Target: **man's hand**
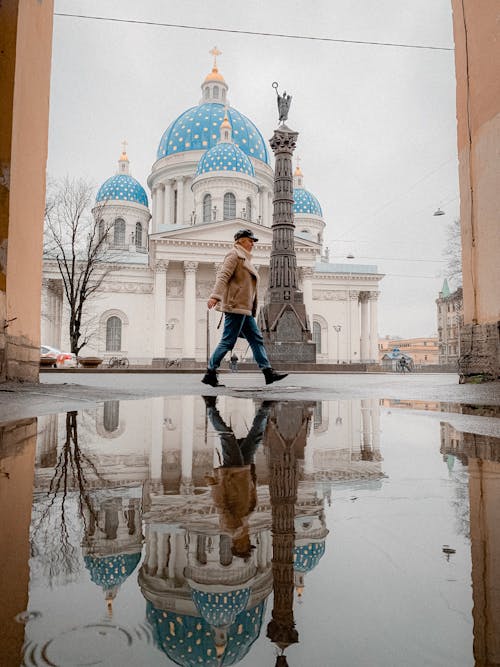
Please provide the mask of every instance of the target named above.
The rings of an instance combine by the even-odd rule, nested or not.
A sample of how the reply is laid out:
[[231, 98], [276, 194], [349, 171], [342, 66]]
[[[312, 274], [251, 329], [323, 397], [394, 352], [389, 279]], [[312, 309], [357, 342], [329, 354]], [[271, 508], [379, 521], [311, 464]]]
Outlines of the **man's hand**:
[[213, 298], [209, 298], [207, 302], [207, 306], [209, 310], [211, 309], [218, 303], [218, 299]]

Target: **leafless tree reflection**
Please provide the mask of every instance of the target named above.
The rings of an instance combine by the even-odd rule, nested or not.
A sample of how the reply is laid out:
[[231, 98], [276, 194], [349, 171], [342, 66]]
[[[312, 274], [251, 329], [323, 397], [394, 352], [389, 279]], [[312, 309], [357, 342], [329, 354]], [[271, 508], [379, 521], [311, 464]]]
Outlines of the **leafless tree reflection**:
[[86, 513], [95, 522], [97, 516], [88, 490], [95, 485], [95, 479], [106, 485], [91, 458], [81, 449], [78, 439], [78, 413], [73, 411], [66, 414], [65, 439], [57, 456], [54, 472], [46, 495], [39, 503], [35, 503], [31, 537], [31, 555], [37, 559], [41, 566], [45, 579], [52, 585], [57, 582], [67, 582], [73, 579], [81, 567], [80, 547], [82, 526], [86, 530]]

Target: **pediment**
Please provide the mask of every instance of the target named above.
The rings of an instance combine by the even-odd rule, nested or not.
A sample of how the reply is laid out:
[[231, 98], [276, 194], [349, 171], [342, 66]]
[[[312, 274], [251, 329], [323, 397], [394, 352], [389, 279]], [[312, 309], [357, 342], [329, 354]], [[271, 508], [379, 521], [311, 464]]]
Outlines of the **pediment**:
[[[254, 234], [259, 240], [259, 245], [272, 246], [272, 229], [259, 224], [243, 220], [237, 220], [222, 221], [199, 224], [176, 228], [172, 228], [150, 235], [150, 242], [161, 241], [183, 241], [190, 244], [203, 243], [232, 243], [235, 233], [242, 228], [247, 228], [252, 230]], [[318, 244], [300, 237], [295, 236], [294, 239], [295, 248], [311, 248], [318, 249]]]

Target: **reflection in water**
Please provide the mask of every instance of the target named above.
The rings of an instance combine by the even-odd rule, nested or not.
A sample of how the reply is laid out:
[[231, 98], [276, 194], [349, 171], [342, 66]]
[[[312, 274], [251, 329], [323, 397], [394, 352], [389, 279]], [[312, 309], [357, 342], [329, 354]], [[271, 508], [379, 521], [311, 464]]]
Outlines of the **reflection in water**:
[[[379, 405], [377, 400], [306, 402], [260, 402], [223, 396], [205, 399], [190, 396], [133, 402], [112, 408], [40, 418], [33, 508], [30, 604], [16, 609], [16, 614], [28, 608], [24, 665], [79, 665], [76, 646], [85, 647], [85, 660], [100, 664], [170, 664], [187, 665], [304, 664], [304, 655], [321, 656], [317, 664], [329, 664], [334, 637], [325, 634], [318, 645], [309, 619], [324, 609], [312, 571], [326, 573], [325, 592], [335, 577], [352, 579], [342, 568], [342, 551], [357, 532], [378, 519], [377, 509], [398, 470], [390, 462], [401, 453], [405, 421], [396, 437], [398, 449], [381, 458]], [[462, 491], [469, 484], [474, 606], [474, 649], [477, 667], [498, 664], [500, 628], [499, 445], [491, 439], [454, 432], [444, 424], [441, 432], [444, 476], [451, 481], [457, 532], [465, 538], [469, 533], [469, 498]], [[353, 510], [348, 532], [334, 520], [343, 497]], [[456, 542], [438, 545], [439, 562], [451, 567], [460, 554], [443, 551], [457, 549]], [[355, 515], [362, 497], [364, 516]], [[449, 665], [446, 654], [435, 663]], [[457, 460], [469, 465], [469, 478], [461, 464]]]
[[[457, 511], [460, 528], [468, 532], [469, 526], [471, 543], [474, 633], [474, 655], [477, 667], [492, 667], [500, 664], [500, 439], [491, 437], [457, 431], [449, 423], [441, 423], [441, 451], [448, 459], [457, 458], [468, 467], [469, 491], [469, 516], [467, 512], [467, 505], [461, 497], [457, 503]], [[476, 410], [472, 408], [463, 412], [477, 414]]]

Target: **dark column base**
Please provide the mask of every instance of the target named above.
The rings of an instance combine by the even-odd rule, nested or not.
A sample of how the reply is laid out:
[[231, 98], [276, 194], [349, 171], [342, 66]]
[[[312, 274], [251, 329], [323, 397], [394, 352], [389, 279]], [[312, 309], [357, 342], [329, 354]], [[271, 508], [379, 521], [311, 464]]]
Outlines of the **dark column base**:
[[500, 378], [500, 322], [489, 324], [463, 324], [460, 330], [460, 352], [459, 364], [460, 383], [473, 382], [492, 381]]

